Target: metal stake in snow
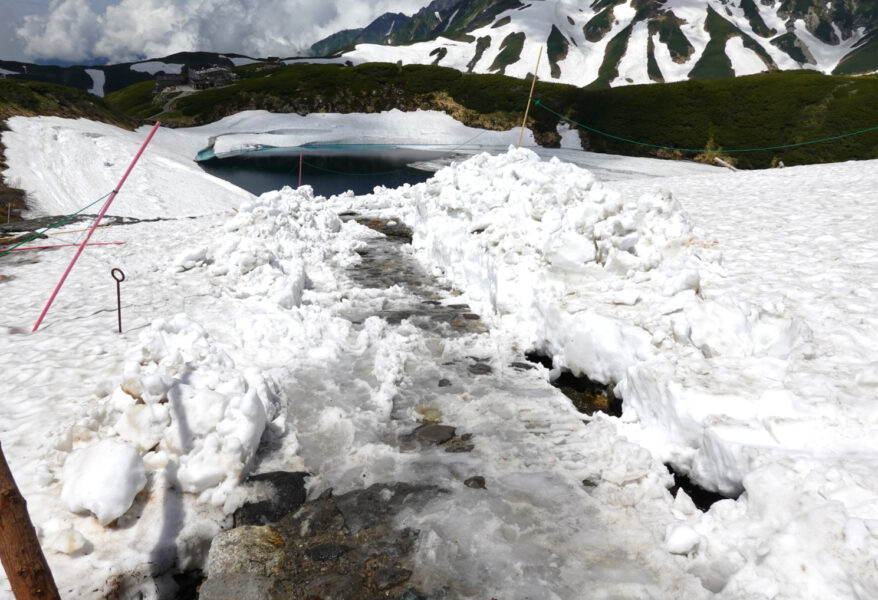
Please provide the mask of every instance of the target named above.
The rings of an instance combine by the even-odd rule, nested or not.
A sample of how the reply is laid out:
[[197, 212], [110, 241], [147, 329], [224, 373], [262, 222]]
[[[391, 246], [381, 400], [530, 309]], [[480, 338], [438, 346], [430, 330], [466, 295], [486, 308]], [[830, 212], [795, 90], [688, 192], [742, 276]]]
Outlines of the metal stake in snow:
[[117, 294], [117, 303], [118, 325], [118, 332], [122, 334], [121, 305], [121, 293], [120, 286], [121, 282], [125, 280], [124, 272], [121, 269], [115, 268], [111, 270], [111, 275], [116, 282]]
[[124, 184], [137, 162], [161, 124], [157, 121], [121, 179], [107, 200], [85, 238], [82, 242], [73, 258], [56, 287], [34, 326], [31, 332], [36, 332], [72, 269], [101, 220]]
[[538, 70], [542, 52], [542, 46], [540, 46], [537, 61], [534, 72], [533, 77], [532, 85], [522, 124], [520, 135], [518, 141], [517, 148], [520, 148], [527, 119], [537, 79]]

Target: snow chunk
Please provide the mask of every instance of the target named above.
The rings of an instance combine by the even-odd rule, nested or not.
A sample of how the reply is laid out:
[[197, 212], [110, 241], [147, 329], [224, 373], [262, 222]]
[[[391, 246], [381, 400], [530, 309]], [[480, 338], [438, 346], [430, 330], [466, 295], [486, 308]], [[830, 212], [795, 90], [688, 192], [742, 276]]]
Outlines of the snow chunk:
[[144, 487], [147, 481], [143, 460], [136, 450], [127, 444], [112, 440], [105, 439], [92, 446], [74, 452], [67, 460], [64, 466], [61, 500], [70, 511], [78, 513], [88, 511], [93, 513], [102, 525], [107, 525], [125, 513], [131, 506], [135, 497]]
[[696, 550], [701, 541], [701, 537], [696, 530], [687, 525], [680, 525], [675, 527], [669, 528], [665, 543], [667, 550], [673, 554], [688, 554]]

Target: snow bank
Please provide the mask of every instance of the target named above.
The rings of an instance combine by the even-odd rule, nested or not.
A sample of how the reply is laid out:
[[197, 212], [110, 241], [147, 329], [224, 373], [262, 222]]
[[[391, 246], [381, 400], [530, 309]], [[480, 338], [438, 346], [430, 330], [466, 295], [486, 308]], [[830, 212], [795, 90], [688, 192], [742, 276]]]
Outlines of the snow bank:
[[[848, 589], [875, 590], [873, 542], [877, 539], [859, 524], [878, 518], [878, 482], [866, 473], [878, 458], [875, 412], [850, 392], [850, 382], [826, 372], [820, 360], [833, 361], [832, 351], [814, 338], [820, 321], [813, 309], [792, 312], [783, 300], [756, 287], [747, 271], [729, 272], [720, 244], [694, 225], [690, 216], [672, 194], [655, 190], [628, 197], [595, 182], [590, 173], [554, 160], [542, 162], [528, 150], [511, 150], [503, 156], [482, 155], [443, 171], [422, 185], [375, 192], [367, 204], [412, 223], [417, 254], [487, 312], [522, 350], [535, 348], [552, 356], [555, 369], [564, 368], [614, 386], [624, 399], [623, 432], [707, 487], [734, 496], [746, 492], [737, 503], [729, 501], [668, 531], [666, 549], [692, 558], [691, 570], [711, 589], [733, 597], [827, 597]], [[834, 494], [831, 503], [807, 490], [836, 490], [839, 478], [852, 482], [851, 494]], [[872, 348], [875, 339], [848, 329], [846, 342]], [[805, 585], [791, 565], [799, 564], [821, 583]], [[808, 394], [807, 378], [821, 386], [823, 402]], [[783, 261], [782, 254], [748, 259]], [[748, 204], [748, 211], [765, 211], [760, 205]], [[838, 309], [823, 304], [823, 315]], [[786, 542], [773, 541], [781, 530]]]
[[132, 446], [111, 440], [102, 440], [96, 444], [72, 453], [65, 463], [63, 475], [64, 486], [61, 495], [62, 502], [73, 512], [89, 511], [95, 514], [101, 524], [106, 525], [123, 515], [131, 506], [135, 497], [144, 487], [147, 481], [142, 458]]
[[183, 64], [166, 63], [159, 61], [145, 61], [147, 62], [135, 63], [130, 66], [133, 71], [146, 73], [153, 75], [159, 72], [163, 72], [169, 74], [178, 74], [182, 72]]
[[[128, 133], [113, 126], [81, 119], [76, 121], [54, 117], [14, 117], [6, 121], [11, 130], [2, 134], [9, 166], [2, 174], [7, 184], [28, 191], [28, 216], [71, 214], [92, 203], [112, 191], [145, 139], [146, 129]], [[222, 180], [205, 175], [191, 160], [204, 140], [189, 134], [163, 129], [155, 137], [107, 214], [140, 218], [169, 218], [222, 212], [251, 199], [252, 195]], [[95, 215], [101, 208], [100, 202], [86, 213]]]

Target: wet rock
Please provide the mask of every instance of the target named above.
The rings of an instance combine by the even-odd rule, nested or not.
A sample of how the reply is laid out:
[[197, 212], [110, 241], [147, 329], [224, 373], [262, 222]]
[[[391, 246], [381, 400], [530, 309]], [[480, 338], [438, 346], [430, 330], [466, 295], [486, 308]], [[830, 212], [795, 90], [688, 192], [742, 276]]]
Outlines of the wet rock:
[[452, 439], [455, 435], [456, 428], [449, 426], [430, 423], [419, 427], [412, 432], [414, 436], [421, 440], [437, 444], [442, 444]]
[[207, 564], [207, 574], [209, 579], [228, 574], [245, 573], [266, 577], [274, 573], [284, 558], [284, 540], [274, 528], [269, 526], [244, 526], [220, 533], [213, 539], [209, 552]]
[[445, 378], [443, 378], [438, 381], [438, 387], [442, 388], [443, 387], [449, 387], [453, 384], [452, 383], [449, 379]]
[[375, 586], [381, 591], [383, 591], [403, 583], [411, 577], [412, 573], [410, 570], [401, 568], [384, 568], [375, 571]]
[[461, 443], [459, 442], [455, 444], [453, 440], [445, 449], [445, 452], [450, 453], [467, 453], [472, 451], [476, 447], [472, 444]]
[[396, 514], [404, 507], [410, 507], [416, 510], [423, 507], [426, 503], [441, 491], [434, 486], [423, 486], [401, 483], [376, 484], [364, 490], [353, 491], [338, 498], [336, 504], [343, 517], [344, 521], [351, 533], [356, 533], [364, 529], [377, 526]]
[[236, 510], [233, 517], [235, 526], [250, 525], [263, 525], [277, 522], [286, 515], [296, 510], [304, 504], [306, 498], [305, 479], [309, 474], [301, 472], [282, 472], [278, 471], [252, 475], [248, 478], [247, 482], [258, 483], [264, 483], [268, 489], [269, 498], [253, 503], [248, 503]]
[[448, 305], [448, 308], [456, 310], [465, 310], [470, 308], [468, 304], [450, 304], [452, 305]]
[[359, 575], [348, 573], [342, 574], [332, 573], [318, 577], [307, 584], [305, 591], [305, 598], [318, 598], [321, 600], [346, 600], [357, 597], [364, 592], [363, 580]]
[[482, 476], [474, 476], [469, 478], [464, 481], [464, 485], [470, 488], [475, 489], [486, 489], [486, 479]]
[[512, 362], [509, 366], [515, 369], [520, 370], [531, 370], [535, 368], [533, 364], [517, 361], [516, 362]]
[[477, 314], [471, 313], [466, 313], [462, 315], [463, 318], [467, 320], [479, 320], [480, 318], [481, 317]]
[[351, 547], [338, 544], [329, 543], [327, 544], [323, 544], [310, 548], [306, 551], [306, 555], [313, 560], [321, 562], [335, 560], [351, 550]]
[[271, 586], [271, 578], [251, 573], [230, 573], [212, 577], [203, 583], [199, 589], [197, 597], [201, 600], [262, 600], [268, 597]]
[[493, 371], [491, 366], [487, 364], [483, 363], [476, 363], [468, 367], [469, 372], [474, 375], [484, 375], [491, 374]]

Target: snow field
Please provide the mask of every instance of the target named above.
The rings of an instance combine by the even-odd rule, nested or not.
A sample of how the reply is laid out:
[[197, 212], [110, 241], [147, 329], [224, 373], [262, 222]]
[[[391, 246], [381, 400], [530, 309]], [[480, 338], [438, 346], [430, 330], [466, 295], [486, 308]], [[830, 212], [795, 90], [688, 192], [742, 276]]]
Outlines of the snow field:
[[[878, 492], [875, 397], [878, 324], [871, 312], [878, 271], [876, 172], [872, 161], [736, 174], [624, 157], [600, 166], [616, 180], [607, 185], [582, 168], [520, 150], [480, 155], [440, 171], [427, 183], [362, 196], [314, 197], [309, 188], [272, 192], [255, 199], [187, 166], [207, 136], [254, 129], [271, 118], [251, 113], [194, 132], [162, 131], [141, 166], [150, 176], [129, 181], [129, 192], [156, 215], [184, 181], [187, 194], [176, 201], [173, 214], [221, 214], [100, 229], [96, 241], [127, 240], [127, 245], [86, 251], [38, 334], [26, 334], [70, 256], [60, 251], [2, 258], [2, 362], [10, 367], [0, 389], [0, 436], [64, 594], [97, 598], [116, 585], [151, 598], [173, 594], [167, 570], [201, 565], [210, 539], [245, 497], [237, 481], [250, 470], [311, 470], [311, 490], [347, 490], [381, 481], [431, 481], [452, 491], [401, 522], [420, 528], [419, 577], [436, 584], [453, 577], [474, 595], [579, 598], [586, 589], [616, 597], [859, 598], [878, 596]], [[489, 334], [445, 340], [428, 337], [412, 324], [353, 318], [407, 300], [407, 291], [357, 288], [345, 273], [377, 234], [336, 216], [347, 209], [401, 219], [414, 228], [413, 256], [445, 278], [492, 328]], [[51, 213], [100, 170], [94, 163], [123, 164], [139, 144], [134, 134], [87, 122], [17, 118], [4, 136], [10, 168], [34, 196], [34, 212]], [[626, 403], [622, 419], [599, 417], [587, 423], [545, 382], [546, 370], [518, 372], [506, 366], [532, 347], [552, 355], [556, 365], [614, 385]], [[477, 450], [467, 455], [403, 453], [392, 442], [430, 409], [474, 436]], [[669, 496], [665, 460], [712, 488], [740, 496], [699, 513], [685, 493]], [[116, 335], [111, 267], [124, 268], [124, 335]], [[467, 380], [456, 370], [472, 356], [488, 359], [495, 375]], [[474, 472], [486, 476], [489, 492], [465, 489], [458, 482]], [[114, 485], [76, 485], [113, 470], [121, 462]], [[446, 375], [454, 384], [437, 393], [434, 382]], [[29, 160], [46, 173], [24, 177]], [[53, 165], [81, 165], [59, 175]], [[64, 139], [67, 158], [56, 152], [57, 140]], [[173, 164], [176, 180], [158, 173]]]

